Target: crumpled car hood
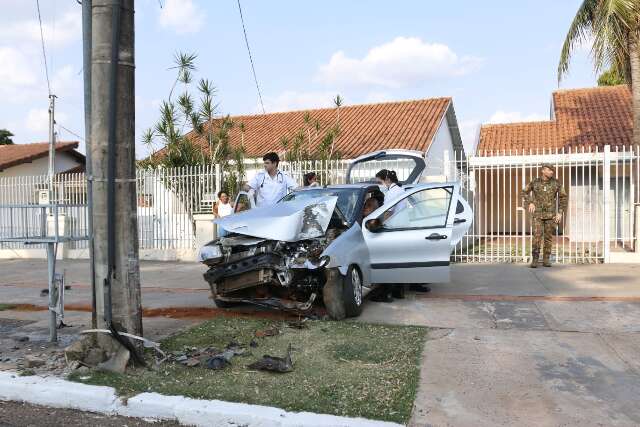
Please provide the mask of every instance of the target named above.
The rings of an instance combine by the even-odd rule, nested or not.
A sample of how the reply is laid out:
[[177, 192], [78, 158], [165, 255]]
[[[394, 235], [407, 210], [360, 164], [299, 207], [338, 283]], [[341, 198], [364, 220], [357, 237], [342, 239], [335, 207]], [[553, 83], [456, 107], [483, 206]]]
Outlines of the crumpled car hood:
[[292, 242], [324, 236], [326, 232], [337, 202], [337, 196], [329, 196], [312, 199], [304, 199], [278, 203], [272, 206], [257, 208], [215, 220], [216, 224], [230, 232], [272, 240]]

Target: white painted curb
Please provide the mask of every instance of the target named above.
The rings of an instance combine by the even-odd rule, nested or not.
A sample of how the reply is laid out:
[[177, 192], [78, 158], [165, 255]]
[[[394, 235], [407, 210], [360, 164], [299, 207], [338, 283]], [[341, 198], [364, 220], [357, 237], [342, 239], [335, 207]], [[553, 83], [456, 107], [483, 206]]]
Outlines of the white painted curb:
[[142, 393], [128, 399], [126, 403], [119, 399], [112, 387], [87, 385], [51, 377], [28, 376], [23, 378], [14, 372], [0, 372], [0, 400], [10, 401], [18, 401], [52, 407], [73, 409], [126, 416], [170, 420], [175, 420], [182, 424], [200, 426], [235, 426], [241, 425], [249, 427], [400, 427], [399, 424], [388, 422], [311, 413], [294, 413], [271, 407], [213, 400], [202, 400], [187, 398], [180, 396], [167, 396], [154, 393]]

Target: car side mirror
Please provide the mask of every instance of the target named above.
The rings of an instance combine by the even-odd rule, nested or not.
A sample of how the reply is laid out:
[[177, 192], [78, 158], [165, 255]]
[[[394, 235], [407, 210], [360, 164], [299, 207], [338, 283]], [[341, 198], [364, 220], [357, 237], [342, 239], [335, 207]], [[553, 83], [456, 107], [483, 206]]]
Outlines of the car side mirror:
[[378, 232], [383, 229], [380, 219], [376, 218], [374, 218], [366, 221], [365, 226], [370, 232]]

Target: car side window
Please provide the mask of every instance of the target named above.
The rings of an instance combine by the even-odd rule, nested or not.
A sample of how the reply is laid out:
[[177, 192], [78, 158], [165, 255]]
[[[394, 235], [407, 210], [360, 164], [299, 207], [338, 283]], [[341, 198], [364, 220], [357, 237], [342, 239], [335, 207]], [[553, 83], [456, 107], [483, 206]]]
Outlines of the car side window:
[[240, 193], [235, 204], [234, 213], [236, 213], [244, 211], [251, 209], [251, 203], [248, 194], [244, 193]]
[[426, 228], [437, 228], [446, 226], [446, 223], [453, 191], [452, 187], [442, 187], [422, 190], [407, 197], [395, 206], [389, 209], [390, 215], [383, 214], [382, 218], [386, 218], [382, 221], [383, 229], [388, 230]]

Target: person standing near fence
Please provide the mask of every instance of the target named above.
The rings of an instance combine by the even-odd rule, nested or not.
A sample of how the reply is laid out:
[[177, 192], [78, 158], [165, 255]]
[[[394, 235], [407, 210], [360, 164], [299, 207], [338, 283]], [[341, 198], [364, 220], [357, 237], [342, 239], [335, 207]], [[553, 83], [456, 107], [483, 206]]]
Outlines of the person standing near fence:
[[271, 152], [263, 155], [264, 170], [257, 173], [243, 188], [247, 192], [251, 190], [255, 192], [257, 207], [268, 206], [275, 204], [292, 189], [299, 185], [291, 177], [284, 172], [278, 169], [280, 159], [276, 152]]
[[554, 167], [548, 163], [541, 166], [540, 176], [532, 180], [523, 190], [523, 204], [531, 215], [533, 222], [533, 234], [531, 268], [537, 268], [539, 260], [541, 244], [544, 240], [543, 251], [543, 266], [551, 267], [550, 258], [551, 254], [553, 237], [555, 233], [557, 224], [559, 224], [567, 207], [568, 198], [564, 188], [560, 182], [554, 178]]
[[[227, 192], [223, 191], [219, 191], [217, 195], [219, 200], [214, 204], [213, 209], [213, 213], [216, 218], [222, 218], [228, 216], [232, 214], [234, 209], [233, 205], [234, 204], [230, 202], [230, 198]], [[222, 237], [226, 236], [227, 232], [222, 227], [218, 226], [218, 237]]]

